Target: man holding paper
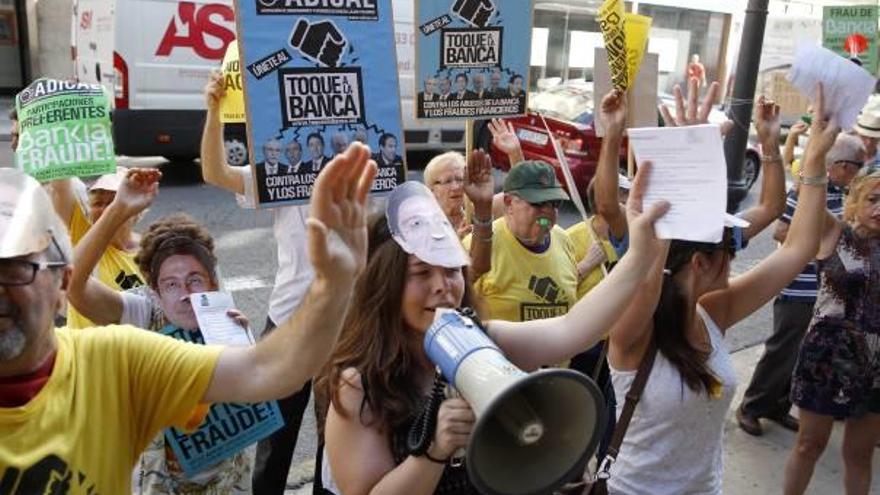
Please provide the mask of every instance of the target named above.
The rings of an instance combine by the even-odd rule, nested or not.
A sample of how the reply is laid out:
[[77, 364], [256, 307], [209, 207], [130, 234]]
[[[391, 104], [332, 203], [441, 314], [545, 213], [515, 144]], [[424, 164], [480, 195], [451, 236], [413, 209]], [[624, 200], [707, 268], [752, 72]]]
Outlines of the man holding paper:
[[[376, 169], [364, 147], [353, 144], [345, 154], [332, 161], [315, 185], [309, 222], [309, 254], [317, 275], [299, 311], [275, 333], [255, 346], [231, 348], [196, 346], [128, 327], [80, 332], [52, 329], [52, 319], [68, 288], [79, 293], [70, 297], [93, 320], [107, 322], [123, 318], [123, 297], [88, 280], [88, 268], [75, 277], [71, 267], [72, 251], [63, 226], [54, 214], [49, 199], [36, 182], [13, 170], [0, 170], [0, 337], [0, 372], [4, 387], [16, 386], [17, 394], [3, 392], [0, 414], [0, 478], [20, 487], [24, 493], [45, 493], [58, 479], [68, 479], [77, 491], [114, 494], [131, 493], [131, 473], [138, 455], [159, 430], [173, 424], [182, 427], [200, 423], [206, 410], [198, 405], [219, 402], [257, 402], [279, 398], [297, 391], [327, 357], [337, 337], [356, 275], [362, 270], [366, 256], [366, 200]], [[96, 263], [89, 245], [112, 236], [112, 227], [149, 203], [155, 194], [157, 173], [131, 170], [115, 201], [77, 248], [77, 261]], [[181, 298], [207, 281], [198, 270], [177, 271], [173, 280], [161, 277], [176, 262], [198, 263], [199, 254], [169, 256], [158, 268], [145, 273], [153, 290], [174, 287]]]

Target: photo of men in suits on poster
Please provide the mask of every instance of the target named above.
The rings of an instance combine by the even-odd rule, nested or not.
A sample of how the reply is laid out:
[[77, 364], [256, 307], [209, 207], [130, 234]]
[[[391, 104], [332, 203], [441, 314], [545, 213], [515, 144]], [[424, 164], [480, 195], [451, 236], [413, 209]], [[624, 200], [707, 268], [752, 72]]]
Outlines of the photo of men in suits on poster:
[[531, 0], [422, 0], [417, 3], [417, 80], [416, 117], [422, 119], [470, 119], [520, 115], [526, 112], [526, 78], [528, 74], [531, 37]]

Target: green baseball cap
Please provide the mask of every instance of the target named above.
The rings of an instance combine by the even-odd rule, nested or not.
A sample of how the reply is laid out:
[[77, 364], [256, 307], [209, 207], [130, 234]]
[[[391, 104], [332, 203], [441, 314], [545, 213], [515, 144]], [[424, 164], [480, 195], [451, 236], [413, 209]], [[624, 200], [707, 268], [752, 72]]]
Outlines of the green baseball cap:
[[505, 179], [503, 186], [503, 191], [517, 196], [529, 203], [534, 204], [557, 200], [569, 200], [569, 196], [562, 188], [557, 181], [552, 165], [542, 161], [523, 161], [512, 168]]

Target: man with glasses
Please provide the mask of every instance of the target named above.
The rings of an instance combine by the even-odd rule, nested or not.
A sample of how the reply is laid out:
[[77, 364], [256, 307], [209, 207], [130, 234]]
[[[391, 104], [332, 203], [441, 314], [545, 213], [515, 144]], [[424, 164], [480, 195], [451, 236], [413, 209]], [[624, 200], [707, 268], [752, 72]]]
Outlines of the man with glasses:
[[491, 267], [485, 273], [475, 273], [475, 288], [485, 301], [488, 312], [487, 319], [498, 319], [512, 321], [526, 321], [564, 315], [576, 300], [578, 277], [573, 244], [564, 230], [557, 225], [558, 209], [568, 196], [558, 183], [552, 165], [539, 161], [524, 161], [512, 168], [503, 184], [504, 216], [490, 223], [492, 228], [489, 235], [479, 228], [491, 221], [473, 218], [476, 233], [464, 240], [469, 249], [472, 243], [491, 243]]
[[[131, 169], [112, 204], [78, 246], [75, 258], [81, 267], [72, 267], [72, 250], [63, 225], [54, 212], [47, 194], [36, 181], [13, 169], [0, 169], [0, 493], [20, 494], [45, 493], [131, 493], [131, 472], [140, 454], [163, 428], [173, 425], [185, 429], [201, 423], [207, 410], [199, 405], [220, 402], [259, 402], [291, 395], [325, 362], [337, 338], [354, 283], [366, 257], [366, 199], [376, 170], [366, 149], [356, 147], [330, 163], [315, 185], [309, 222], [309, 254], [317, 276], [297, 313], [269, 337], [254, 346], [232, 348], [193, 345], [124, 325], [75, 331], [53, 328], [53, 318], [68, 289], [85, 315], [98, 322], [120, 321], [127, 312], [122, 296], [87, 277], [100, 254], [97, 244], [109, 242], [114, 227], [150, 204], [157, 191], [158, 172]], [[190, 291], [209, 288], [217, 282], [212, 270], [211, 245], [179, 233], [148, 231], [157, 239], [151, 260], [144, 273], [170, 323], [184, 325], [190, 313], [182, 309]]]

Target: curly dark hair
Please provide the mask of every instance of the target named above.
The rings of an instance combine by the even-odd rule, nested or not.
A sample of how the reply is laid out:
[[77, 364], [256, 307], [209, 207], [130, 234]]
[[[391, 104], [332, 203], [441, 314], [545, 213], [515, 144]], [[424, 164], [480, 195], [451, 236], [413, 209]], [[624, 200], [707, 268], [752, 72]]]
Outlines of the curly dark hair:
[[168, 257], [179, 254], [195, 256], [215, 280], [217, 259], [214, 253], [214, 241], [208, 230], [188, 215], [181, 213], [176, 213], [161, 218], [152, 223], [145, 234], [141, 237], [140, 247], [135, 259], [139, 269], [153, 289], [157, 289], [159, 267]]

